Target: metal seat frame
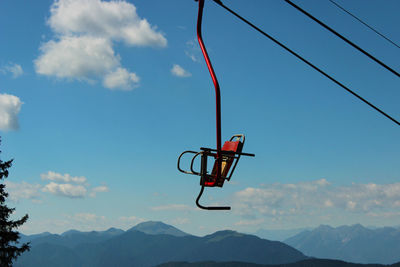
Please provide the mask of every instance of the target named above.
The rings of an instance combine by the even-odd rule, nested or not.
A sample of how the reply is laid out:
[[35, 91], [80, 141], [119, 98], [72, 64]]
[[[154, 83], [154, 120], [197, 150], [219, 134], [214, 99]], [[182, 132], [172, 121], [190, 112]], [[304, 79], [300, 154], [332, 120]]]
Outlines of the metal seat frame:
[[[231, 137], [232, 138], [228, 141], [231, 142], [236, 138], [238, 138], [238, 151], [222, 150], [219, 152], [222, 157], [222, 161], [228, 162], [229, 160], [233, 161], [225, 168], [230, 168], [227, 172], [227, 176], [223, 176], [222, 173], [223, 169], [218, 167], [217, 155], [218, 150], [214, 149], [201, 147], [199, 152], [189, 150], [182, 152], [178, 158], [177, 167], [180, 172], [187, 174], [195, 175], [200, 176], [200, 181], [201, 189], [199, 194], [196, 200], [196, 204], [199, 208], [203, 209], [212, 210], [230, 210], [231, 208], [227, 206], [204, 206], [199, 203], [200, 198], [204, 191], [204, 187], [222, 187], [225, 180], [230, 180], [241, 156], [249, 156], [253, 157], [256, 155], [249, 153], [242, 153], [241, 151], [244, 145], [245, 137], [242, 133]], [[180, 162], [183, 156], [189, 153], [194, 155], [191, 160], [190, 167], [190, 171], [184, 170], [180, 167]], [[194, 171], [194, 163], [196, 159], [199, 155], [201, 156], [200, 167], [200, 171]], [[210, 174], [208, 168], [208, 157], [215, 159], [214, 165]], [[234, 166], [231, 168], [229, 167]]]

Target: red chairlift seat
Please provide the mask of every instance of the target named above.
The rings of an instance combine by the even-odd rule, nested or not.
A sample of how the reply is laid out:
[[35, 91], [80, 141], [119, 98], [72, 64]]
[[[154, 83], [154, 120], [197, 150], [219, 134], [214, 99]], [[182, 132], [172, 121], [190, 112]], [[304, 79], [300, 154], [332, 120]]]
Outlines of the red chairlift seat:
[[[222, 153], [222, 158], [220, 176], [217, 175], [218, 163], [219, 162], [215, 161], [210, 177], [211, 177], [211, 181], [205, 181], [205, 186], [215, 186], [222, 187], [224, 183], [225, 179], [229, 181], [235, 169], [241, 154], [236, 154], [237, 153], [241, 153], [244, 143], [244, 138], [246, 137], [242, 134], [232, 136], [230, 140], [225, 142], [222, 148], [221, 147]], [[206, 148], [201, 148], [201, 150], [208, 150], [213, 151]], [[234, 163], [233, 167], [230, 172], [230, 169], [233, 163]]]
[[[178, 170], [186, 174], [190, 174], [200, 176], [200, 184], [202, 187], [196, 202], [197, 206], [203, 209], [214, 210], [229, 210], [231, 207], [206, 207], [199, 204], [199, 200], [204, 190], [204, 187], [223, 187], [225, 180], [230, 180], [241, 156], [255, 156], [254, 154], [246, 153], [241, 153], [244, 145], [245, 137], [242, 133], [231, 137], [230, 140], [225, 142], [220, 151], [221, 158], [220, 159], [220, 165], [217, 157], [218, 151], [215, 149], [201, 147], [199, 152], [191, 151], [185, 151], [179, 156], [177, 166]], [[190, 166], [190, 171], [183, 170], [180, 166], [180, 161], [182, 156], [187, 153], [194, 154]], [[194, 168], [195, 159], [201, 154], [201, 160], [200, 171], [195, 171]], [[208, 162], [208, 157], [212, 157], [215, 161], [211, 173], [208, 172], [207, 164]]]

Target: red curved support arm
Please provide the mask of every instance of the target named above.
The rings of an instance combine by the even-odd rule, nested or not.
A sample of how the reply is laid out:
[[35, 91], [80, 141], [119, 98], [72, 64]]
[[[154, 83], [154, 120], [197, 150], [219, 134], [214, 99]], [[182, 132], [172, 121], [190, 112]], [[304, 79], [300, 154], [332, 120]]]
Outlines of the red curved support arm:
[[217, 180], [219, 180], [221, 175], [222, 162], [221, 151], [221, 110], [220, 89], [219, 84], [215, 73], [210, 60], [202, 38], [202, 34], [201, 30], [203, 9], [204, 5], [204, 0], [197, 0], [199, 3], [198, 17], [197, 24], [197, 36], [199, 44], [206, 62], [209, 71], [215, 88], [216, 100], [216, 148], [217, 152], [216, 155], [217, 167], [216, 171], [217, 175], [215, 180], [212, 182], [206, 182], [206, 186], [214, 186]]

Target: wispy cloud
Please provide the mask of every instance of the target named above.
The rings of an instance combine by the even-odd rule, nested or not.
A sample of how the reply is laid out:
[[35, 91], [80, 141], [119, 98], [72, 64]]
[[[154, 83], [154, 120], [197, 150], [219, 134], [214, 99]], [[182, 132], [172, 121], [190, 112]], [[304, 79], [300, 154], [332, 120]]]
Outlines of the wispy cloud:
[[197, 44], [195, 40], [191, 40], [187, 42], [186, 43], [186, 47], [185, 52], [186, 56], [190, 58], [193, 62], [199, 62], [200, 60], [200, 53], [201, 51]]
[[108, 192], [109, 188], [104, 185], [91, 188], [88, 182], [86, 177], [82, 176], [73, 176], [67, 173], [63, 174], [52, 171], [47, 171], [49, 172], [41, 174], [41, 179], [45, 181], [52, 181], [41, 188], [42, 191], [45, 192], [50, 193], [54, 195], [71, 198], [84, 198], [89, 194], [90, 197], [95, 197], [99, 193], [104, 192]]
[[9, 194], [9, 199], [12, 201], [17, 202], [21, 200], [22, 199], [29, 199], [35, 201], [33, 202], [38, 202], [40, 198], [40, 190], [42, 186], [39, 184], [31, 184], [26, 182], [16, 183], [10, 181], [6, 181], [5, 183], [7, 190]]
[[180, 65], [176, 64], [174, 64], [171, 70], [171, 72], [174, 76], [181, 77], [190, 77], [191, 75], [191, 73], [182, 68]]
[[76, 185], [63, 183], [59, 184], [60, 183], [51, 182], [43, 187], [42, 190], [43, 192], [47, 192], [52, 194], [66, 197], [71, 198], [82, 198], [86, 196], [87, 190], [85, 186], [81, 185]]
[[19, 127], [18, 119], [18, 115], [21, 109], [21, 107], [23, 103], [17, 96], [6, 94], [0, 94], [0, 130], [17, 130]]
[[149, 23], [146, 19], [141, 19], [136, 12], [136, 7], [131, 3], [124, 1], [112, 1], [90, 0], [83, 1], [79, 0], [59, 0], [54, 2], [50, 10], [51, 16], [47, 22], [55, 33], [65, 35], [85, 35], [100, 36], [104, 38], [115, 40], [120, 40], [129, 45], [142, 46], [159, 46], [163, 47], [167, 45], [167, 39], [153, 27]]
[[113, 49], [113, 42], [120, 41], [129, 46], [152, 46], [165, 47], [168, 43], [163, 34], [159, 32], [145, 19], [140, 18], [134, 5], [125, 1], [112, 1], [88, 0], [84, 1], [74, 0], [58, 0], [51, 6], [49, 18], [47, 22], [55, 34], [55, 38], [41, 45], [40, 49], [41, 55], [34, 61], [36, 72], [42, 75], [91, 82], [102, 80], [103, 86], [113, 90], [131, 90], [138, 86], [139, 77], [136, 73], [132, 72], [121, 66], [120, 57]]
[[104, 186], [99, 186], [91, 189], [90, 197], [95, 197], [97, 193], [108, 192], [109, 190], [109, 188], [108, 187], [103, 185]]
[[99, 76], [104, 75], [119, 66], [119, 57], [115, 53], [112, 47], [110, 40], [104, 38], [89, 36], [63, 36], [57, 41], [52, 40], [42, 45], [40, 49], [42, 53], [39, 58], [35, 60], [36, 73], [59, 78], [66, 78], [89, 81], [95, 79]]
[[105, 87], [113, 90], [117, 89], [126, 90], [130, 90], [138, 86], [140, 78], [134, 73], [131, 73], [127, 70], [123, 68], [119, 67], [113, 72], [108, 73], [105, 77], [103, 81], [104, 88]]
[[81, 176], [77, 177], [79, 176], [74, 177], [69, 174], [62, 174], [51, 171], [49, 171], [46, 173], [41, 174], [42, 181], [43, 180], [48, 180], [56, 182], [72, 183], [79, 184], [83, 184], [87, 182], [87, 181], [86, 177]]
[[330, 183], [325, 179], [289, 184], [282, 184], [278, 183], [260, 186], [259, 188], [250, 187], [238, 192], [234, 196], [234, 206], [239, 214], [247, 216], [263, 216], [281, 218], [287, 216], [304, 216], [311, 215], [315, 218], [319, 216], [323, 216], [324, 212], [334, 210], [345, 213], [361, 214], [367, 216], [373, 216], [377, 214], [399, 213], [400, 209], [399, 202], [400, 204], [400, 183], [384, 184], [377, 184], [373, 183], [363, 184], [353, 184], [345, 186], [336, 186]]
[[48, 183], [44, 185], [38, 183], [34, 184], [23, 181], [18, 183], [7, 181], [6, 184], [10, 194], [10, 200], [16, 202], [20, 201], [22, 199], [29, 199], [35, 202], [42, 202], [42, 193], [49, 193], [57, 196], [69, 198], [84, 198], [88, 196], [92, 197], [96, 197], [98, 193], [108, 192], [109, 190], [108, 186], [103, 185], [95, 187], [91, 187], [87, 180], [87, 178], [83, 176], [73, 176], [67, 173], [65, 174], [61, 174], [53, 171], [49, 171], [46, 173], [41, 174], [41, 180]]
[[14, 63], [10, 63], [0, 68], [0, 73], [6, 74], [10, 73], [14, 79], [22, 75], [24, 72], [21, 66], [21, 65]]

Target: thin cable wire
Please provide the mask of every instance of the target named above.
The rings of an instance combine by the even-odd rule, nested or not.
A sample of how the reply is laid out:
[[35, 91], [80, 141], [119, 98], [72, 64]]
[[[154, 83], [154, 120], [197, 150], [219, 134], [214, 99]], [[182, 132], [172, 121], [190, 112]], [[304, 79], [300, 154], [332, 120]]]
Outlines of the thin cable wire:
[[380, 36], [398, 48], [400, 48], [400, 46], [390, 39], [375, 29], [371, 26], [369, 25], [359, 18], [334, 1], [333, 0], [329, 0], [329, 1], [343, 11], [348, 14], [368, 28], [373, 31]]
[[262, 34], [283, 48], [314, 69], [335, 83], [357, 98], [377, 111], [387, 118], [396, 123], [400, 127], [400, 122], [395, 119], [374, 105], [356, 93], [340, 82], [338, 81], [316, 66], [298, 54], [270, 35], [266, 33], [256, 26], [235, 12], [226, 6], [219, 0], [212, 0], [216, 3], [241, 20]]
[[295, 4], [289, 0], [285, 0], [285, 2], [286, 2], [316, 22], [337, 36], [343, 40], [347, 43], [355, 48], [365, 55], [379, 64], [397, 76], [400, 77], [400, 73], [399, 73], [390, 67], [361, 48], [331, 28], [330, 27], [319, 20], [306, 11]]

